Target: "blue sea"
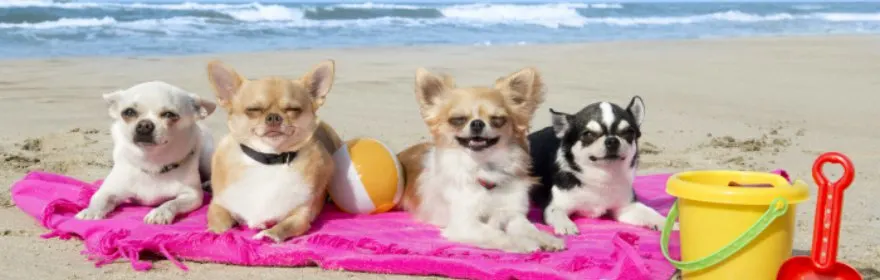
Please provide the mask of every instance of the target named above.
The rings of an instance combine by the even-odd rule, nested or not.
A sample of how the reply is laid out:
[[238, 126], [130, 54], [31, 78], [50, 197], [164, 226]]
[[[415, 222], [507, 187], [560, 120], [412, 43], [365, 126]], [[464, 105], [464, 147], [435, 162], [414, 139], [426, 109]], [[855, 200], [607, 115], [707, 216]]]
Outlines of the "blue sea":
[[0, 58], [76, 56], [106, 56], [159, 55], [338, 47], [436, 45], [504, 45], [657, 39], [712, 38], [725, 37], [880, 33], [880, 2], [817, 2], [803, 3], [781, 2], [722, 3], [716, 2], [697, 3], [629, 2], [534, 2], [530, 3], [480, 2], [364, 2], [358, 1], [326, 2], [258, 1], [254, 2], [214, 1], [56, 1], [0, 0]]

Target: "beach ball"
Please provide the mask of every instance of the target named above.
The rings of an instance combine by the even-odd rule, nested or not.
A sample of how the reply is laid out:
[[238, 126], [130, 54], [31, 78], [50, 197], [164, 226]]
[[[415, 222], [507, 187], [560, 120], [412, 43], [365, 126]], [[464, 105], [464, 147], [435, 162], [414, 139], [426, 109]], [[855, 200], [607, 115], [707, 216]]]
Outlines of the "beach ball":
[[363, 214], [372, 214], [386, 212], [395, 207], [403, 195], [404, 183], [402, 168], [394, 152], [384, 144], [374, 139], [368, 138], [357, 138], [349, 140], [333, 154], [336, 167], [333, 178], [328, 190], [331, 199], [340, 210], [350, 213]]

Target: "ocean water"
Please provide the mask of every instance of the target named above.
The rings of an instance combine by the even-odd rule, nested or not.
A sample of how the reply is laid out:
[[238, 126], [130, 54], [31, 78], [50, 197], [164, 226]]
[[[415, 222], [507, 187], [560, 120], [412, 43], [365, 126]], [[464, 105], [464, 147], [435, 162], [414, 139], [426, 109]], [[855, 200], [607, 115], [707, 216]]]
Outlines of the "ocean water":
[[68, 1], [0, 0], [0, 58], [76, 56], [189, 54], [200, 53], [336, 47], [432, 45], [454, 44], [463, 45], [503, 45], [653, 39], [705, 38], [755, 36], [880, 33], [880, 3], [860, 2], [841, 3], [827, 2], [798, 3], [782, 2], [754, 3], [649, 3], [545, 2], [541, 3], [457, 2], [322, 2], [260, 1], [255, 2], [213, 1]]

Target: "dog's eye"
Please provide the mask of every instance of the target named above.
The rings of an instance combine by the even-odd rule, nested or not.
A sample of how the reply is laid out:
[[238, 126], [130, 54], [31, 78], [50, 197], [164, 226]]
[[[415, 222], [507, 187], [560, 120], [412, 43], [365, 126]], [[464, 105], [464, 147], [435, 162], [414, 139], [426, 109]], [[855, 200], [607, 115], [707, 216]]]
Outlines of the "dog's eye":
[[284, 109], [284, 111], [287, 113], [298, 113], [302, 111], [302, 109], [298, 107], [289, 107]]
[[130, 118], [137, 117], [138, 114], [137, 111], [132, 108], [128, 108], [124, 110], [123, 110], [121, 114], [124, 117]]
[[263, 111], [263, 109], [258, 107], [248, 107], [250, 108], [246, 108], [246, 112], [249, 113], [259, 113]]
[[498, 128], [499, 128], [505, 125], [507, 121], [507, 118], [505, 117], [498, 116], [494, 116], [490, 118], [490, 122], [493, 127]]
[[451, 117], [453, 118], [449, 118], [448, 122], [452, 125], [456, 126], [460, 126], [464, 125], [467, 121], [467, 118], [465, 117]]
[[630, 128], [628, 129], [627, 129], [622, 132], [621, 131], [621, 136], [627, 139], [632, 139], [636, 138], [638, 133], [637, 132], [635, 129]]
[[586, 138], [597, 138], [599, 135], [597, 133], [588, 130], [583, 133], [583, 137]]
[[165, 112], [161, 113], [160, 117], [172, 120], [177, 120], [179, 117], [179, 115], [173, 112]]

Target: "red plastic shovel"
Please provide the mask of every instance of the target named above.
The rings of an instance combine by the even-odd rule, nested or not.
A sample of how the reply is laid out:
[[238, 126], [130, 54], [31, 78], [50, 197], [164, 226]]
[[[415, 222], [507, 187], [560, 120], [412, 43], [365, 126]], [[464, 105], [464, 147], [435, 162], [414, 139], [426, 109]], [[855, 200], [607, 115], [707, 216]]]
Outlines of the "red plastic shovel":
[[[809, 257], [801, 256], [792, 257], [783, 264], [777, 276], [777, 280], [817, 280], [824, 279], [861, 280], [862, 276], [853, 268], [845, 264], [836, 261], [843, 196], [843, 192], [852, 183], [854, 176], [853, 163], [844, 155], [836, 152], [830, 152], [821, 155], [813, 164], [812, 175], [818, 187], [818, 194], [814, 225], [814, 229], [811, 253]], [[843, 176], [836, 182], [830, 183], [823, 173], [821, 168], [827, 163], [834, 163], [843, 166]]]

